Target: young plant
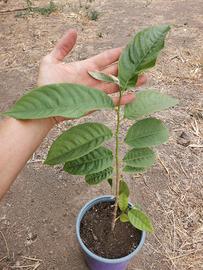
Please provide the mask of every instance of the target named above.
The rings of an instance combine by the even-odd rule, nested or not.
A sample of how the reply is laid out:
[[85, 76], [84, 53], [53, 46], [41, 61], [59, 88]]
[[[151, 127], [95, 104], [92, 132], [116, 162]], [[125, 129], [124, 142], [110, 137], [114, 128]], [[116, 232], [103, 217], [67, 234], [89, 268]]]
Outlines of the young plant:
[[[90, 111], [105, 109], [115, 110], [117, 117], [115, 134], [115, 153], [113, 154], [111, 150], [103, 146], [104, 142], [112, 138], [113, 134], [109, 128], [101, 123], [86, 122], [73, 127], [62, 133], [53, 143], [49, 150], [45, 163], [49, 165], [64, 164], [63, 170], [73, 175], [84, 175], [87, 183], [91, 185], [97, 184], [106, 179], [113, 187], [115, 199], [114, 214], [112, 218], [112, 231], [118, 219], [122, 222], [130, 222], [135, 228], [149, 232], [153, 232], [153, 227], [150, 220], [145, 213], [140, 210], [137, 206], [130, 207], [128, 200], [130, 191], [127, 184], [122, 178], [123, 173], [142, 173], [152, 166], [156, 157], [153, 147], [164, 143], [168, 140], [169, 132], [165, 125], [158, 119], [151, 117], [151, 114], [168, 108], [176, 105], [179, 102], [173, 98], [153, 90], [146, 89], [137, 93], [134, 101], [124, 107], [124, 117], [135, 122], [128, 130], [124, 141], [130, 148], [123, 158], [123, 170], [121, 166], [119, 150], [120, 143], [119, 136], [122, 111], [121, 110], [120, 101], [125, 91], [133, 88], [138, 80], [138, 76], [148, 69], [154, 66], [159, 53], [164, 46], [164, 42], [166, 35], [171, 28], [167, 25], [163, 25], [148, 28], [136, 34], [123, 51], [120, 57], [118, 65], [118, 77], [108, 75], [98, 72], [88, 72], [94, 78], [109, 83], [116, 83], [119, 87], [119, 105], [115, 108], [113, 103], [110, 97], [101, 91], [81, 85], [73, 84], [57, 84], [44, 86], [34, 90], [22, 97], [10, 110], [3, 114], [19, 119], [30, 119], [45, 118], [53, 116], [61, 116], [71, 118], [78, 118]], [[115, 166], [112, 165], [115, 158]]]

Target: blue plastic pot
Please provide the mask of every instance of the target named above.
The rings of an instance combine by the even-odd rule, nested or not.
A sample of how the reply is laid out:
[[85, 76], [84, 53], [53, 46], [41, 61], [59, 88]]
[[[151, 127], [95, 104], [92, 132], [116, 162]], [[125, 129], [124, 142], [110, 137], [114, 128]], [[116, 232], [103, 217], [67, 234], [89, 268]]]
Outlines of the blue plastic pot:
[[77, 218], [76, 227], [76, 232], [78, 241], [87, 263], [90, 270], [125, 270], [127, 267], [130, 260], [139, 252], [143, 245], [145, 241], [146, 234], [143, 230], [141, 237], [141, 239], [139, 245], [135, 248], [133, 252], [126, 256], [121, 258], [115, 259], [109, 259], [98, 256], [89, 250], [85, 245], [82, 240], [80, 236], [80, 227], [81, 221], [83, 217], [89, 209], [100, 202], [105, 202], [114, 201], [114, 197], [108, 195], [104, 196], [98, 197], [88, 202], [81, 210]]

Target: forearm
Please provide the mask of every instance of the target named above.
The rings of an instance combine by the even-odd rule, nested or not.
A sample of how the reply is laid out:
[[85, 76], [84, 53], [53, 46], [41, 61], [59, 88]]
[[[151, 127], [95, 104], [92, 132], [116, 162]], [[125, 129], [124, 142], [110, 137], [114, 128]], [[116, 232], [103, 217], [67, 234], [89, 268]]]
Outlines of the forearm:
[[0, 122], [0, 199], [1, 199], [15, 179], [21, 170], [34, 152], [38, 147], [51, 128], [52, 128], [55, 122], [51, 119], [29, 120], [20, 121], [12, 118], [7, 118]]

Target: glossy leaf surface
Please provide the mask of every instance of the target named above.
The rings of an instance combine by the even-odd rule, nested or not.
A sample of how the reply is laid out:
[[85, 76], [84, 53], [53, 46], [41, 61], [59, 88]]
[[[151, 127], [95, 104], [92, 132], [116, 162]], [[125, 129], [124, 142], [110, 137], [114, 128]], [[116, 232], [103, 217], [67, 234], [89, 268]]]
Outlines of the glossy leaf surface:
[[144, 167], [139, 167], [125, 166], [123, 170], [124, 172], [131, 173], [142, 173], [146, 171], [148, 169]]
[[130, 193], [129, 190], [127, 183], [123, 180], [120, 181], [119, 194], [124, 193], [128, 198]]
[[78, 159], [70, 161], [66, 163], [65, 162], [64, 170], [69, 173], [75, 175], [84, 175], [89, 174], [96, 173], [105, 169], [111, 166], [112, 165], [113, 157], [112, 151], [104, 147], [99, 147], [86, 155], [81, 157]]
[[119, 196], [119, 200], [118, 203], [119, 207], [122, 212], [126, 211], [128, 207], [128, 195], [127, 197], [125, 193], [121, 193]]
[[45, 160], [45, 164], [53, 165], [58, 164], [65, 163], [81, 157], [87, 154], [100, 146], [104, 141], [109, 139], [112, 137], [112, 133], [110, 129], [103, 124], [95, 123], [85, 123], [73, 127], [66, 131], [55, 140], [50, 149], [48, 153], [47, 159]]
[[127, 46], [123, 51], [119, 60], [119, 66], [118, 64], [119, 69], [118, 76], [122, 90], [126, 90], [128, 88], [134, 87], [140, 73], [154, 66], [157, 58], [160, 51], [164, 46], [164, 40], [168, 31], [171, 29], [168, 25], [160, 25], [145, 29], [135, 35], [135, 37], [131, 40]]
[[153, 113], [161, 111], [176, 105], [177, 103], [178, 105], [178, 100], [174, 98], [167, 95], [162, 94], [156, 91], [149, 90], [145, 90], [137, 93], [135, 98], [134, 101], [126, 105], [125, 108], [124, 116], [129, 119], [135, 119], [139, 118], [143, 116], [147, 116]]
[[82, 116], [91, 111], [102, 109], [113, 109], [114, 105], [111, 98], [106, 94], [99, 90], [87, 87], [82, 85], [72, 84], [54, 84], [52, 85], [47, 85], [33, 90], [27, 94], [22, 97], [9, 111], [4, 113], [6, 115], [11, 116], [17, 119], [32, 119], [47, 118], [53, 116], [61, 116], [71, 118], [78, 118]]
[[135, 149], [134, 148], [128, 152], [125, 156], [123, 160], [127, 165], [135, 167], [145, 167], [147, 168], [151, 166], [155, 161], [155, 154], [153, 150], [149, 148], [145, 148]]
[[151, 222], [149, 218], [145, 213], [140, 210], [136, 208], [134, 208], [128, 211], [128, 217], [131, 224], [136, 228], [142, 231], [151, 232], [153, 232], [153, 227]]
[[167, 141], [169, 136], [169, 134], [168, 130], [163, 123], [159, 120], [155, 118], [146, 118], [148, 119], [144, 119], [137, 122], [129, 128], [125, 141], [127, 144], [135, 148], [142, 148], [154, 146], [159, 145]]
[[108, 168], [100, 172], [93, 174], [87, 175], [85, 176], [85, 180], [88, 184], [93, 185], [98, 184], [102, 181], [107, 179], [107, 178], [111, 177], [113, 172], [113, 168], [111, 167]]

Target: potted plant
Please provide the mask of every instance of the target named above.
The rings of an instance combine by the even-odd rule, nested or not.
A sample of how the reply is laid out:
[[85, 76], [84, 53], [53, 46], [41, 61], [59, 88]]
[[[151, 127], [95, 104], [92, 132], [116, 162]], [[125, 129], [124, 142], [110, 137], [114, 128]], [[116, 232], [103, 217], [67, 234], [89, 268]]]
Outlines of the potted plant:
[[146, 232], [153, 232], [153, 226], [148, 216], [135, 204], [129, 202], [130, 189], [125, 180], [125, 174], [133, 173], [142, 173], [152, 166], [157, 156], [152, 148], [168, 141], [169, 132], [165, 125], [158, 119], [150, 116], [154, 113], [166, 109], [177, 104], [177, 99], [167, 96], [156, 91], [147, 89], [137, 92], [135, 100], [124, 107], [124, 118], [132, 120], [133, 124], [128, 130], [124, 140], [129, 149], [123, 158], [119, 153], [119, 146], [123, 143], [120, 139], [120, 128], [121, 116], [123, 112], [120, 103], [123, 93], [134, 87], [139, 75], [155, 65], [159, 52], [163, 48], [166, 35], [170, 29], [167, 24], [148, 28], [136, 34], [121, 54], [118, 65], [118, 77], [108, 75], [98, 72], [88, 72], [94, 78], [109, 83], [116, 83], [119, 88], [119, 105], [115, 107], [110, 97], [101, 91], [77, 84], [57, 84], [44, 86], [33, 90], [21, 98], [9, 111], [3, 114], [19, 119], [33, 119], [60, 116], [71, 118], [78, 118], [91, 111], [103, 109], [115, 110], [116, 115], [115, 146], [115, 154], [107, 147], [103, 146], [104, 142], [112, 138], [113, 133], [108, 127], [101, 123], [87, 122], [74, 126], [61, 134], [53, 143], [44, 164], [52, 165], [63, 164], [64, 171], [74, 175], [84, 175], [87, 183], [91, 185], [98, 184], [106, 179], [113, 189], [113, 195], [99, 197], [87, 203], [78, 214], [76, 229], [78, 241], [86, 257], [90, 270], [124, 270], [133, 256], [140, 250], [145, 240]]

